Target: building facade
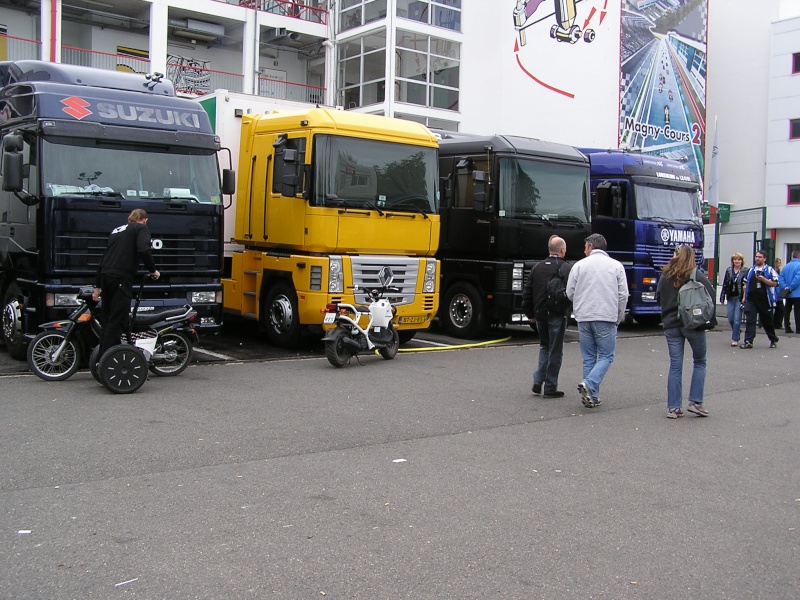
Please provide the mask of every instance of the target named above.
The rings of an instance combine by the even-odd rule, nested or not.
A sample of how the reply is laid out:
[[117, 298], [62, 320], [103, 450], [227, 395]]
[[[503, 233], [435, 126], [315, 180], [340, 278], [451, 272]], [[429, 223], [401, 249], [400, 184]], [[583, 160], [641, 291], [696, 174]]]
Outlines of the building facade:
[[717, 122], [719, 199], [734, 212], [762, 209], [763, 219], [738, 234], [736, 218], [718, 228], [727, 245], [760, 245], [763, 239], [773, 239], [776, 255], [786, 260], [800, 242], [800, 115], [799, 111], [800, 0], [768, 0], [755, 6], [744, 0], [584, 0], [578, 3], [543, 0], [296, 0], [0, 0], [0, 59], [36, 58], [113, 69], [166, 73], [184, 95], [199, 96], [217, 89], [295, 101], [318, 103], [419, 121], [432, 127], [478, 133], [511, 133], [574, 145], [601, 147], [629, 147], [688, 161], [701, 177], [709, 174], [713, 123]]

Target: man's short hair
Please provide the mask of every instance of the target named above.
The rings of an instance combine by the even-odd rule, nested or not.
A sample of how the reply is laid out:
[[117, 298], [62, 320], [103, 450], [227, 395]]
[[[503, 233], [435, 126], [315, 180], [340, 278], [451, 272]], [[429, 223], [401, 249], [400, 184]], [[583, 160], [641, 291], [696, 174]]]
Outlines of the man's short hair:
[[147, 212], [143, 209], [134, 209], [130, 214], [128, 218], [128, 222], [140, 222], [148, 218]]
[[766, 252], [761, 250], [757, 250], [759, 251], [756, 251], [755, 255], [760, 255], [766, 259], [767, 257]]
[[607, 248], [607, 242], [604, 236], [600, 234], [592, 234], [585, 238], [585, 243], [590, 245], [597, 249], [605, 251]]
[[557, 252], [566, 247], [566, 243], [563, 239], [556, 235], [550, 237], [548, 244], [548, 249], [551, 254]]
[[795, 250], [794, 252], [793, 250], [792, 257], [795, 258], [800, 258], [800, 250]]

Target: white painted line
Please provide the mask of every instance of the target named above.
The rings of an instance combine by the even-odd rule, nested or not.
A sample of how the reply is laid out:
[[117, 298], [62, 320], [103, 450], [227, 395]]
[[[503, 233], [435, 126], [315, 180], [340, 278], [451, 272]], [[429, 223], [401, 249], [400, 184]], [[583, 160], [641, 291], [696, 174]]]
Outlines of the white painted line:
[[229, 361], [237, 360], [236, 358], [223, 354], [196, 347], [195, 346], [194, 351], [199, 353], [217, 358], [224, 360], [231, 360]]

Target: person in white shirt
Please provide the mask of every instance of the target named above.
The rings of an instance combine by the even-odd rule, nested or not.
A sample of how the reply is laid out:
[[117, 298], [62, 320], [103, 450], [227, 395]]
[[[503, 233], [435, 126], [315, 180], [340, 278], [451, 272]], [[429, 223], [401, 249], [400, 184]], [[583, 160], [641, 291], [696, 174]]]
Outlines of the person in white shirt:
[[617, 328], [624, 318], [629, 293], [623, 264], [607, 255], [607, 241], [601, 234], [592, 234], [585, 239], [585, 258], [577, 262], [570, 271], [566, 292], [573, 305], [573, 313], [578, 324], [580, 344], [583, 363], [583, 380], [577, 385], [583, 405], [588, 408], [598, 407], [601, 402], [599, 396], [600, 386], [615, 356]]

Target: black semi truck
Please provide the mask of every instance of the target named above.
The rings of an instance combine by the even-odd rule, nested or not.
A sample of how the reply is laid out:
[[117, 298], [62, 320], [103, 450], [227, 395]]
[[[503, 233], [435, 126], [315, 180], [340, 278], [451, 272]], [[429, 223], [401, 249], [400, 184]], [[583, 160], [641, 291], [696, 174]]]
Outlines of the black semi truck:
[[532, 266], [548, 255], [548, 240], [553, 234], [564, 238], [567, 244], [567, 260], [583, 259], [584, 238], [590, 234], [589, 160], [573, 147], [523, 137], [500, 135], [484, 136], [437, 131], [440, 137], [440, 174], [442, 191], [440, 245], [436, 256], [441, 260], [441, 274], [439, 322], [449, 334], [462, 338], [474, 338], [494, 325], [519, 324], [527, 322], [521, 307], [524, 282]]
[[0, 62], [0, 136], [2, 140], [2, 190], [0, 194], [0, 298], [2, 302], [2, 337], [11, 356], [24, 359], [27, 344], [41, 323], [66, 317], [77, 303], [76, 294], [82, 286], [93, 285], [96, 268], [112, 228], [126, 223], [130, 212], [138, 207], [147, 210], [153, 242], [153, 254], [162, 278], [146, 286], [141, 309], [190, 303], [198, 310], [200, 331], [215, 332], [222, 326], [222, 293], [223, 203], [217, 155], [220, 145], [201, 106], [192, 100], [176, 97], [173, 85], [161, 76], [127, 73], [36, 61]]

